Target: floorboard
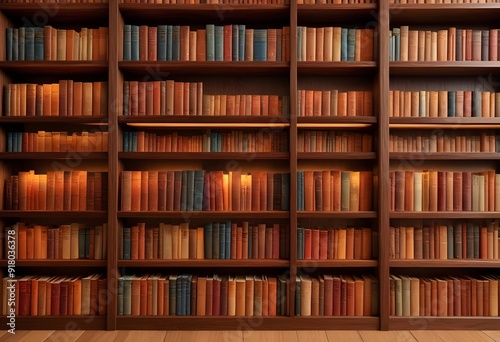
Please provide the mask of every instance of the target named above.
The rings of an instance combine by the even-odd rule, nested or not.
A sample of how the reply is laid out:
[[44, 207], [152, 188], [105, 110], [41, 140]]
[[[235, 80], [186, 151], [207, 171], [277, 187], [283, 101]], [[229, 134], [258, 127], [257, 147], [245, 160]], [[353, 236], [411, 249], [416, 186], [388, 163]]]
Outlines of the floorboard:
[[500, 341], [500, 331], [481, 331], [495, 341]]
[[58, 330], [60, 331], [56, 331], [52, 334], [46, 338], [44, 342], [74, 342], [78, 340], [85, 332], [84, 330]]
[[409, 331], [359, 331], [360, 334], [364, 342], [385, 342], [389, 341], [406, 342], [418, 342]]
[[439, 342], [445, 341], [436, 331], [418, 330], [413, 330], [409, 332], [413, 335], [414, 338], [420, 342], [428, 341]]
[[495, 342], [497, 341], [485, 334], [481, 331], [436, 331], [445, 341], [470, 342]]
[[363, 340], [360, 335], [358, 331], [343, 331], [340, 330], [336, 331], [325, 331], [327, 338], [329, 342], [336, 342], [340, 341], [345, 342], [363, 342]]
[[275, 342], [279, 341], [294, 342], [299, 342], [298, 337], [296, 331], [247, 331], [243, 333], [243, 342]]
[[55, 332], [52, 330], [36, 330], [30, 331], [31, 330], [18, 331], [17, 329], [15, 334], [7, 333], [0, 337], [0, 341], [17, 342], [26, 342], [43, 341]]
[[224, 342], [239, 342], [243, 341], [242, 332], [240, 331], [167, 331], [165, 337], [164, 342], [183, 342], [187, 341], [206, 342], [213, 342], [217, 341]]
[[298, 341], [303, 342], [328, 342], [328, 339], [325, 332], [321, 330], [317, 331], [311, 330], [313, 331], [297, 331], [297, 333]]

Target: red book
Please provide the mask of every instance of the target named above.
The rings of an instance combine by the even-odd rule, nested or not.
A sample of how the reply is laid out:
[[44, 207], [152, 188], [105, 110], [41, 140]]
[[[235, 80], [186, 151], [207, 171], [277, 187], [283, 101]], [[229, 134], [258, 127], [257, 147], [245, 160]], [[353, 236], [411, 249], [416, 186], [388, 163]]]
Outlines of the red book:
[[148, 26], [142, 24], [139, 28], [139, 60], [142, 61], [147, 61], [148, 59]]
[[223, 60], [226, 61], [232, 61], [232, 25], [224, 25], [224, 35], [223, 39], [224, 43]]
[[306, 260], [310, 260], [312, 257], [312, 230], [310, 229], [304, 229], [304, 259]]
[[319, 253], [319, 259], [321, 260], [325, 260], [327, 259], [328, 249], [328, 231], [326, 230], [319, 230], [319, 249], [318, 247]]
[[212, 311], [212, 315], [216, 316], [220, 316], [220, 311], [221, 291], [221, 279], [217, 277], [215, 277], [213, 281], [213, 293], [212, 291], [213, 298]]
[[462, 172], [454, 172], [453, 175], [453, 210], [456, 211], [462, 211], [463, 188], [463, 181]]
[[319, 260], [320, 253], [319, 249], [320, 243], [320, 234], [318, 229], [313, 229], [312, 232], [311, 236], [312, 244], [312, 253], [311, 258], [314, 260]]
[[[336, 316], [340, 316], [342, 312], [341, 307], [342, 294], [341, 296], [342, 289], [342, 286], [340, 277], [334, 277], [333, 280], [333, 315]], [[343, 316], [344, 314], [345, 316], [345, 310], [344, 312]]]

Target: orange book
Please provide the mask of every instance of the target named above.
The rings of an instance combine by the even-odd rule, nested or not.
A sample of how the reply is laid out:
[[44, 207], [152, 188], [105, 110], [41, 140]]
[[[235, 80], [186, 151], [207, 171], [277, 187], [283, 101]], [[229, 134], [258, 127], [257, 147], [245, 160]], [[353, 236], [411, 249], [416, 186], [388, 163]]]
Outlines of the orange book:
[[[147, 28], [147, 60], [150, 61], [156, 61], [157, 59], [157, 27], [152, 26]], [[181, 40], [181, 42], [181, 52], [183, 45]], [[181, 57], [182, 59], [182, 55], [181, 53]], [[181, 31], [182, 33], [182, 28]]]
[[197, 31], [197, 42], [196, 50], [197, 52], [196, 61], [206, 61], [206, 30], [204, 29], [200, 29], [198, 30]]
[[93, 99], [92, 101], [93, 92], [92, 90], [93, 86], [92, 82], [83, 82], [82, 87], [82, 105], [81, 112], [83, 116], [90, 116], [92, 115], [92, 111]]

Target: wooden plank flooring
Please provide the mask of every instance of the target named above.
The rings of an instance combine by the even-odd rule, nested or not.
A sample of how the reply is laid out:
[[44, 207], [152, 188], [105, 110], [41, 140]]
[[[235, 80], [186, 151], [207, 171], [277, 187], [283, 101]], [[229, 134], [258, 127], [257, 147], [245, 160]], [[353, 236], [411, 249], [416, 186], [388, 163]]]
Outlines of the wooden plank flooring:
[[206, 342], [302, 342], [420, 342], [500, 342], [500, 331], [427, 331], [423, 330], [409, 331], [325, 331], [321, 330], [315, 331], [108, 331], [48, 331], [17, 331], [15, 335], [10, 334], [5, 331], [0, 331], [0, 342], [140, 342], [185, 342], [189, 341]]

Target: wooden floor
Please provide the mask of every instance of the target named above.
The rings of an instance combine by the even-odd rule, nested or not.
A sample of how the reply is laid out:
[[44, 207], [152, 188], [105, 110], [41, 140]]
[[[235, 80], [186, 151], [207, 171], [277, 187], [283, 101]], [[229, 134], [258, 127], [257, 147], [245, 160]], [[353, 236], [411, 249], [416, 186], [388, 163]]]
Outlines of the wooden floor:
[[277, 342], [281, 341], [290, 342], [389, 342], [429, 342], [436, 341], [459, 342], [500, 342], [500, 330], [498, 331], [391, 331], [387, 332], [375, 331], [109, 331], [17, 331], [15, 335], [10, 334], [5, 331], [0, 331], [0, 342], [6, 341], [11, 342], [19, 341], [28, 342], [113, 342], [137, 342], [141, 341], [152, 342], [158, 342], [162, 341], [169, 342], [234, 342], [238, 341], [251, 342]]

